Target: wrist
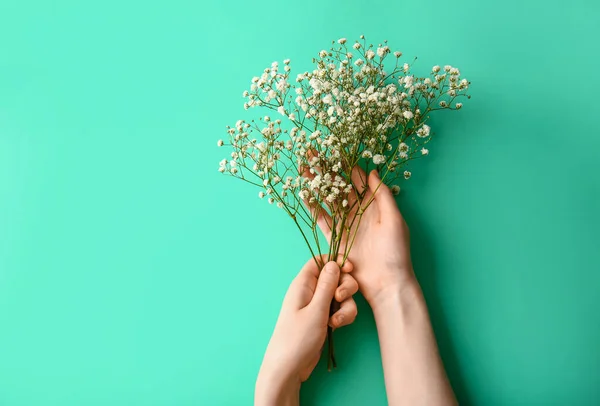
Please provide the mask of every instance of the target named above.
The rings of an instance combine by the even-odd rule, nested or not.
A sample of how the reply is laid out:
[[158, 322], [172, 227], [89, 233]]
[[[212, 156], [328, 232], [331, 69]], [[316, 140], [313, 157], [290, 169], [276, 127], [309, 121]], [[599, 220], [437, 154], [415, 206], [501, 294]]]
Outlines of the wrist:
[[260, 371], [257, 379], [255, 391], [255, 406], [285, 406], [298, 405], [299, 399], [300, 383], [300, 379], [294, 375], [263, 366]]
[[391, 307], [404, 307], [410, 305], [416, 301], [422, 299], [422, 292], [419, 284], [412, 271], [411, 274], [404, 280], [398, 283], [386, 285], [368, 300], [369, 304], [373, 311], [375, 318], [380, 313], [386, 312]]

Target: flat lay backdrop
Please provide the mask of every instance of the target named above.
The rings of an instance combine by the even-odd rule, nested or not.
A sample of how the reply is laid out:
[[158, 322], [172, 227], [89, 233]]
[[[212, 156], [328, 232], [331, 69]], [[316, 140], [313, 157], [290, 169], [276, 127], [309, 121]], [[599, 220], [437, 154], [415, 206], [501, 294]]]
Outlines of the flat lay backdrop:
[[[295, 69], [309, 69], [311, 56], [341, 36], [353, 40], [363, 33], [375, 44], [386, 39], [409, 59], [419, 56], [414, 72], [425, 75], [434, 64], [457, 66], [472, 81], [471, 98], [461, 112], [436, 115], [431, 123], [436, 133], [429, 158], [413, 165], [413, 180], [403, 183], [398, 202], [410, 226], [415, 267], [427, 299], [444, 361], [459, 400], [465, 405], [600, 405], [600, 159], [598, 46], [600, 6], [592, 0], [552, 1], [290, 1], [41, 1], [24, 0], [0, 2], [0, 406], [53, 405], [249, 405], [252, 401], [254, 380], [287, 286], [309, 254], [287, 217], [256, 197], [256, 189], [217, 173], [218, 162], [227, 152], [216, 147], [226, 125], [246, 116], [241, 95], [250, 79], [273, 61], [291, 57]], [[386, 405], [379, 350], [372, 313], [360, 297], [358, 321], [337, 333], [339, 370], [328, 374], [322, 364], [302, 390], [303, 405]]]

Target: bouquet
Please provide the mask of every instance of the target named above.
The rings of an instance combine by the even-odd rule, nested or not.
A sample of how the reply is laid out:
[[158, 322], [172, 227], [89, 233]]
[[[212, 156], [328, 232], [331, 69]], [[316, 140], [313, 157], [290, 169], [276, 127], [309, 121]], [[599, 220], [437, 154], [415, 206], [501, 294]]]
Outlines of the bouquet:
[[[401, 62], [402, 53], [391, 51], [386, 41], [376, 47], [362, 37], [351, 45], [343, 38], [333, 42], [330, 50], [321, 50], [313, 60], [315, 70], [302, 72], [292, 79], [290, 59], [274, 62], [259, 76], [252, 78], [249, 90], [243, 91], [244, 109], [262, 108], [273, 112], [256, 120], [240, 120], [232, 127], [227, 126], [228, 140], [218, 140], [218, 146], [227, 146], [232, 150], [229, 157], [220, 162], [219, 171], [259, 187], [258, 197], [279, 208], [294, 222], [318, 265], [322, 267], [325, 258], [346, 261], [363, 214], [373, 199], [366, 197], [363, 187], [357, 187], [353, 169], [358, 166], [379, 171], [381, 182], [389, 186], [394, 194], [399, 194], [398, 178], [410, 179], [411, 173], [407, 167], [409, 161], [429, 155], [427, 145], [433, 133], [427, 121], [434, 110], [460, 110], [470, 83], [460, 75], [460, 70], [451, 66], [434, 66], [427, 77], [417, 77], [411, 73], [411, 64]], [[328, 331], [328, 369], [336, 366], [331, 327]], [[324, 236], [319, 234], [319, 228], [326, 231]]]

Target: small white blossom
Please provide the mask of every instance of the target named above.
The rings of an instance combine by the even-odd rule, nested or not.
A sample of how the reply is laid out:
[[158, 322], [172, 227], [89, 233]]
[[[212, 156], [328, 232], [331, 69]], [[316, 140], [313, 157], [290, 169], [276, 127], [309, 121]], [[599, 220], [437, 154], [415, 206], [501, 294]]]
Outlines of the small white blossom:
[[379, 165], [384, 163], [386, 162], [386, 158], [382, 155], [378, 154], [373, 156], [373, 162], [375, 165]]
[[279, 106], [277, 109], [278, 113], [285, 116], [286, 114], [285, 112], [285, 108], [283, 106]]
[[274, 198], [269, 198], [268, 201], [269, 204], [273, 204], [274, 202]]
[[217, 145], [220, 147], [224, 145], [224, 144], [223, 140], [218, 140]]
[[462, 108], [462, 103], [456, 103], [456, 106], [455, 106], [457, 110]]
[[402, 56], [402, 52], [397, 51], [395, 52], [394, 53], [394, 54], [396, 58], [400, 58]]
[[375, 54], [375, 52], [373, 50], [369, 49], [365, 54], [366, 59], [370, 60], [374, 58]]
[[290, 113], [288, 117], [289, 119], [293, 121], [296, 120], [296, 115], [294, 113]]
[[421, 150], [421, 154], [423, 155], [427, 155], [429, 154], [429, 150], [425, 148], [422, 148]]
[[403, 114], [404, 118], [409, 119], [413, 118], [413, 113], [411, 111], [407, 110], [408, 111], [404, 111]]
[[345, 44], [347, 40], [345, 39], [347, 38], [340, 38], [339, 40], [338, 38], [338, 43], [343, 45], [344, 44]]
[[393, 195], [398, 195], [400, 192], [400, 187], [397, 185], [392, 185], [390, 189]]
[[265, 197], [265, 193], [262, 191], [261, 190], [258, 194], [259, 198], [261, 198], [261, 199]]
[[429, 136], [430, 134], [430, 128], [428, 125], [424, 124], [418, 131], [417, 129], [417, 135], [420, 137], [424, 138]]
[[354, 44], [353, 47], [355, 50], [359, 50], [361, 48], [361, 44], [357, 42], [357, 43]]
[[411, 176], [412, 175], [410, 171], [404, 171], [404, 173], [403, 174], [405, 179], [409, 179]]
[[433, 67], [432, 70], [433, 73], [438, 73], [440, 70], [441, 69], [440, 66], [437, 65]]
[[319, 52], [319, 56], [322, 58], [326, 57], [327, 55], [327, 51], [323, 50]]
[[377, 54], [379, 57], [383, 57], [388, 53], [390, 52], [388, 46], [383, 46], [385, 47], [379, 47], [377, 50]]
[[290, 59], [285, 59], [284, 62], [285, 65], [288, 65], [290, 63]]

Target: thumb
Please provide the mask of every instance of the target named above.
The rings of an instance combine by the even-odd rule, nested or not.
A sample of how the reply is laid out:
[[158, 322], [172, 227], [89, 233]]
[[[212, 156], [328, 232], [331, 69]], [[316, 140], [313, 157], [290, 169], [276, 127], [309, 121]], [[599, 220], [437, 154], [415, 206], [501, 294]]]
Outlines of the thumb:
[[321, 310], [328, 312], [330, 305], [335, 293], [335, 291], [338, 286], [340, 274], [340, 269], [337, 263], [332, 261], [326, 264], [320, 273], [315, 291], [311, 301], [311, 305]]

